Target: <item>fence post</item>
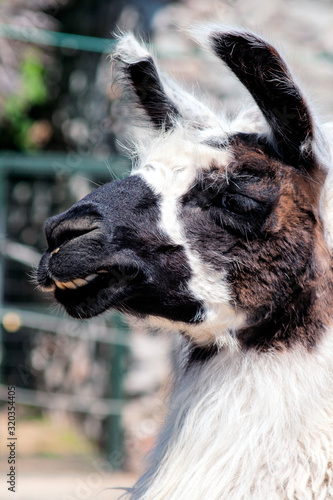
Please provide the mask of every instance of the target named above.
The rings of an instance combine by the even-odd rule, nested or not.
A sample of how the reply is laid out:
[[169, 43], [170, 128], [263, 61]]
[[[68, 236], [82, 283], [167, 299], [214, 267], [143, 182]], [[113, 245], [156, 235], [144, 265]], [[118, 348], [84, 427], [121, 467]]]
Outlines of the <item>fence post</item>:
[[[0, 256], [0, 307], [3, 308], [4, 294], [4, 290], [5, 268], [4, 248], [6, 235], [6, 192], [6, 186], [7, 182], [6, 175], [5, 165], [0, 162], [0, 243], [1, 247]], [[3, 333], [3, 326], [1, 322], [0, 327], [0, 383], [3, 383], [3, 360], [4, 356]]]
[[[109, 416], [107, 420], [107, 456], [114, 470], [119, 469], [123, 466], [124, 437], [121, 420], [121, 414], [115, 414]], [[110, 361], [110, 372], [109, 395], [112, 399], [123, 400], [123, 380], [125, 368], [125, 359], [129, 348], [116, 342], [111, 350]], [[114, 314], [112, 317], [113, 325], [117, 332], [117, 336], [128, 336], [129, 329], [123, 317], [119, 314]]]

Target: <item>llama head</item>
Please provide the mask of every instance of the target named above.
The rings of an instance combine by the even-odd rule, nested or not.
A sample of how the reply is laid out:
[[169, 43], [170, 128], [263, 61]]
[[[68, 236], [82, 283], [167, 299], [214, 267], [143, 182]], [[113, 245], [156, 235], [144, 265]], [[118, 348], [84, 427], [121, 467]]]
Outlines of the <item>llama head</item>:
[[320, 204], [328, 163], [308, 107], [284, 62], [272, 46], [251, 33], [213, 28], [205, 32], [204, 42], [231, 70], [252, 95], [262, 115], [252, 110], [228, 123], [160, 74], [151, 55], [129, 34], [120, 41], [113, 61], [121, 75], [123, 85], [144, 117], [141, 138], [136, 144], [137, 162], [130, 177], [98, 188], [65, 212], [48, 220], [45, 229], [49, 247], [39, 265], [38, 280], [42, 288], [53, 290], [56, 298], [72, 316], [87, 318], [113, 308], [148, 319], [152, 325], [179, 329], [195, 343], [203, 345], [222, 344], [253, 346], [260, 348], [291, 343], [298, 340], [309, 346], [315, 343], [319, 327], [329, 321], [326, 315], [327, 294], [331, 289], [331, 255], [326, 243]]

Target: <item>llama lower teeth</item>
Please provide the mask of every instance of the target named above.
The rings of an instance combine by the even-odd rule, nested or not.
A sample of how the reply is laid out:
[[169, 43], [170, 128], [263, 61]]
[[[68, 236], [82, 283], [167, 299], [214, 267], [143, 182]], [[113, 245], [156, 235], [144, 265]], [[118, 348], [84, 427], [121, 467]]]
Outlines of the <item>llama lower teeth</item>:
[[74, 282], [70, 281], [68, 282], [64, 282], [63, 284], [66, 288], [71, 289], [76, 289], [77, 287], [77, 286]]
[[75, 283], [70, 281], [68, 282], [63, 282], [55, 281], [56, 286], [62, 290], [71, 289], [76, 289], [77, 287]]
[[77, 287], [81, 287], [86, 285], [89, 282], [85, 279], [81, 278], [76, 278], [78, 279], [74, 279], [73, 282]]
[[56, 281], [55, 282], [56, 286], [62, 290], [65, 290], [66, 288], [66, 287], [62, 282]]
[[95, 273], [90, 275], [89, 275], [84, 278], [87, 282], [89, 282], [96, 278], [99, 275]]
[[[94, 273], [90, 275], [89, 275], [84, 278], [77, 278], [71, 281], [66, 282], [62, 282], [55, 280], [55, 285], [62, 290], [71, 289], [73, 290], [82, 287], [86, 285], [93, 280], [99, 275], [95, 273]], [[54, 289], [54, 286], [52, 289], [51, 287], [47, 289], [50, 290]]]

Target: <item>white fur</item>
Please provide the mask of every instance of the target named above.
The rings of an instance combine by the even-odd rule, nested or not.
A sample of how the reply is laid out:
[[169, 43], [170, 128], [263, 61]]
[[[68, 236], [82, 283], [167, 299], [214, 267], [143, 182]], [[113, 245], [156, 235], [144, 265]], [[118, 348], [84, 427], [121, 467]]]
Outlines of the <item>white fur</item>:
[[[208, 127], [218, 126], [218, 121], [215, 114], [209, 108], [199, 101], [190, 93], [185, 91], [166, 76], [158, 74], [163, 83], [163, 87], [167, 96], [174, 102], [182, 115], [182, 119], [191, 121], [191, 124], [201, 125], [203, 124]], [[140, 44], [131, 33], [121, 37], [116, 50], [113, 56], [115, 58], [119, 57], [125, 64], [133, 64], [139, 61], [152, 57], [143, 44]]]
[[[239, 35], [238, 34], [242, 33], [247, 37], [248, 30], [237, 27], [230, 25], [226, 25], [216, 24], [212, 22], [211, 23], [199, 24], [198, 25], [189, 27], [187, 31], [191, 38], [192, 38], [199, 44], [204, 48], [210, 51], [212, 50], [211, 43], [212, 36], [221, 34], [222, 35], [227, 33]], [[257, 44], [253, 43], [254, 47]]]
[[213, 164], [226, 169], [232, 158], [231, 153], [228, 149], [218, 150], [201, 143], [200, 132], [194, 131], [187, 132], [184, 128], [178, 127], [173, 131], [159, 138], [150, 145], [150, 149], [146, 153], [142, 152], [140, 167], [132, 173], [142, 175], [153, 191], [161, 197], [161, 209], [160, 230], [169, 237], [174, 244], [183, 246], [191, 270], [192, 278], [187, 286], [195, 298], [204, 304], [206, 313], [203, 324], [193, 325], [172, 322], [159, 318], [150, 318], [150, 326], [184, 330], [196, 340], [197, 344], [207, 344], [215, 341], [220, 345], [234, 345], [236, 341], [232, 333], [245, 323], [245, 315], [237, 310], [231, 298], [229, 287], [224, 278], [224, 272], [216, 273], [210, 267], [191, 247], [184, 234], [184, 228], [179, 217], [179, 205], [181, 198], [191, 187], [200, 171], [208, 168]]
[[327, 333], [319, 346], [312, 352], [300, 346], [289, 351], [261, 353], [250, 351], [245, 354], [224, 349], [214, 358], [202, 366], [200, 363], [186, 373], [182, 373], [174, 384], [175, 389], [170, 402], [170, 411], [156, 449], [151, 458], [152, 466], [135, 487], [132, 499], [151, 500], [328, 500], [333, 498], [332, 444], [333, 424], [333, 330]]
[[120, 35], [118, 43], [115, 51], [113, 55], [115, 58], [119, 57], [124, 63], [129, 64], [133, 64], [141, 60], [149, 58], [150, 54], [147, 50], [143, 45], [139, 43], [133, 35], [129, 33], [125, 35]]
[[[238, 311], [231, 298], [230, 291], [223, 274], [216, 273], [190, 246], [184, 234], [184, 229], [178, 215], [179, 200], [189, 189], [199, 173], [214, 164], [226, 169], [232, 158], [229, 150], [219, 150], [206, 145], [204, 141], [216, 137], [227, 138], [230, 133], [242, 132], [247, 133], [269, 134], [269, 128], [261, 113], [257, 107], [245, 105], [234, 118], [227, 120], [225, 116], [218, 116], [214, 114], [193, 97], [163, 76], [164, 89], [171, 99], [176, 103], [182, 114], [182, 123], [176, 123], [174, 130], [166, 133], [146, 130], [144, 136], [134, 144], [136, 155], [140, 160], [133, 170], [133, 174], [140, 174], [157, 195], [162, 197], [160, 229], [175, 243], [183, 246], [192, 274], [188, 287], [195, 298], [204, 304], [206, 314], [204, 323], [197, 325], [191, 325], [179, 322], [173, 322], [157, 317], [148, 318], [151, 327], [167, 330], [180, 330], [189, 334], [199, 344], [208, 344], [214, 341], [220, 346], [227, 345], [237, 348], [237, 342], [233, 333], [245, 324], [245, 314]], [[125, 62], [131, 63], [150, 55], [132, 36], [128, 35], [124, 39], [117, 51]], [[198, 129], [192, 125], [197, 125], [201, 122], [205, 124], [205, 129]], [[184, 115], [190, 122], [187, 126], [183, 119]]]

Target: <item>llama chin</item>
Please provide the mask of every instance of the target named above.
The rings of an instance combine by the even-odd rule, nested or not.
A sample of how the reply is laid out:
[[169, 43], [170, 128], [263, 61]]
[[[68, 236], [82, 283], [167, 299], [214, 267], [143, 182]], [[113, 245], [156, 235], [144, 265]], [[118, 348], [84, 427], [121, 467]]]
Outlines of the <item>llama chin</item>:
[[164, 330], [178, 330], [180, 338], [168, 415], [144, 475], [127, 495], [133, 500], [288, 500], [333, 499], [333, 256], [333, 205], [332, 124], [319, 126], [287, 66], [274, 47], [253, 33], [214, 25], [195, 33], [199, 41], [225, 63], [252, 96], [257, 107], [247, 109], [228, 122], [160, 73], [151, 53], [130, 34], [120, 38], [113, 60], [114, 69], [132, 108], [145, 127], [133, 141], [136, 164], [130, 177], [101, 186], [66, 211], [46, 221], [45, 231], [49, 248], [42, 257], [37, 276], [41, 288], [51, 291], [71, 316], [89, 318], [112, 308], [130, 314]]

